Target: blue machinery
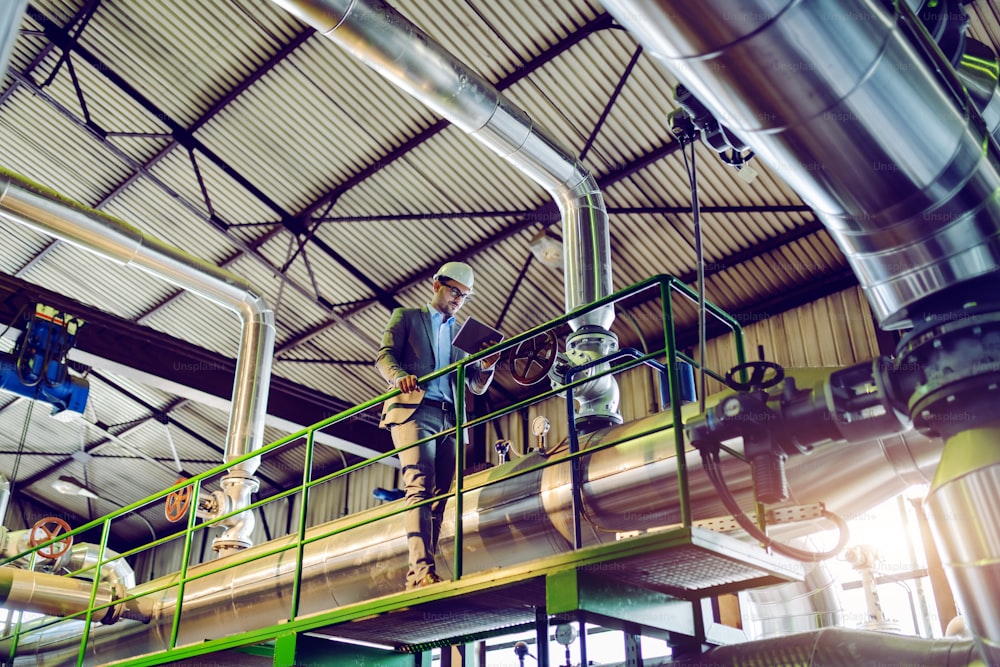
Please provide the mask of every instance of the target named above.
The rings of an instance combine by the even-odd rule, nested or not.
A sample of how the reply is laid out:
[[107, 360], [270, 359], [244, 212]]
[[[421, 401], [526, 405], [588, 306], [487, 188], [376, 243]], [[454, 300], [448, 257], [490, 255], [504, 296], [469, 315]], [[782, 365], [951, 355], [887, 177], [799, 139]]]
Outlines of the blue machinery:
[[0, 389], [29, 398], [46, 402], [53, 406], [53, 415], [66, 410], [83, 414], [89, 393], [89, 385], [86, 379], [70, 375], [67, 364], [66, 354], [73, 346], [83, 321], [59, 312], [53, 308], [38, 303], [32, 316], [28, 318], [25, 329], [10, 354], [0, 353]]

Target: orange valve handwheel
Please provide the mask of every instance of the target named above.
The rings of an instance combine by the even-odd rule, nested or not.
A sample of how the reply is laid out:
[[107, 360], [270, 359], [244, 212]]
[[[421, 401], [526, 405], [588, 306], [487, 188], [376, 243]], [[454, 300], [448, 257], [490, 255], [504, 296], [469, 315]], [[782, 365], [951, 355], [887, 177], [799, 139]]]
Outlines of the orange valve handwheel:
[[[172, 522], [176, 522], [183, 518], [187, 512], [191, 500], [192, 488], [190, 485], [173, 492], [166, 496], [165, 503], [165, 515], [168, 520]], [[185, 481], [188, 479], [181, 477], [174, 484]]]
[[[56, 538], [61, 532], [68, 532], [72, 529], [67, 522], [61, 518], [49, 516], [41, 519], [34, 523], [29, 534], [29, 543], [32, 548]], [[38, 549], [37, 553], [41, 558], [50, 559], [56, 559], [69, 550], [73, 543], [73, 536], [69, 535], [60, 540]]]

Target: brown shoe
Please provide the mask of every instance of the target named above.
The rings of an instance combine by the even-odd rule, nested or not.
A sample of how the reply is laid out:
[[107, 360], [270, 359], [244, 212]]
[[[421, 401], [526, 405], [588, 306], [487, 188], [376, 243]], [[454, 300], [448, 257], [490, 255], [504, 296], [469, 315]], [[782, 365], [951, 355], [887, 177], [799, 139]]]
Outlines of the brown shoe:
[[444, 581], [441, 577], [434, 572], [430, 572], [413, 584], [412, 588], [420, 588], [438, 583]]

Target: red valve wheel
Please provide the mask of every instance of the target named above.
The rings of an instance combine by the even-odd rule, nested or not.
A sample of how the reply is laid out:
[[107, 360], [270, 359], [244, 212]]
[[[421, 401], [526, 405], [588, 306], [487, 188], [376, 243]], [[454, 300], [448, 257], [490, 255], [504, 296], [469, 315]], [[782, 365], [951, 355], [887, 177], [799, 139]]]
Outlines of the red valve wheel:
[[553, 332], [549, 331], [522, 342], [515, 348], [512, 354], [511, 375], [516, 382], [523, 386], [529, 386], [543, 379], [552, 367], [557, 356], [558, 344], [557, 338]]
[[[170, 493], [165, 500], [165, 516], [171, 522], [177, 522], [186, 515], [191, 500], [192, 490], [192, 486], [187, 486]], [[175, 484], [185, 481], [188, 479], [183, 477], [177, 480]]]
[[[56, 537], [62, 532], [68, 532], [72, 529], [65, 520], [57, 517], [45, 517], [34, 523], [29, 534], [29, 543], [31, 547], [36, 547]], [[69, 550], [73, 543], [73, 537], [71, 535], [38, 549], [37, 553], [41, 558], [50, 559], [56, 559]]]

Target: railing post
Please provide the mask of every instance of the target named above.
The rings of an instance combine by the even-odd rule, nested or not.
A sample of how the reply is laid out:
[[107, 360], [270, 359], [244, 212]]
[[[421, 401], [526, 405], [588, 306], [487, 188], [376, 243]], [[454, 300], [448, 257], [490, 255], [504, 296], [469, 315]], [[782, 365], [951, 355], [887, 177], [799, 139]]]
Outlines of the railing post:
[[308, 507], [308, 500], [311, 489], [310, 485], [314, 452], [315, 430], [311, 428], [308, 432], [306, 438], [306, 450], [304, 458], [298, 525], [298, 534], [296, 548], [296, 569], [293, 581], [292, 601], [289, 620], [294, 621], [299, 612], [301, 596], [301, 580]]
[[455, 455], [455, 517], [454, 580], [459, 580], [463, 573], [463, 562], [464, 524], [463, 519], [464, 501], [463, 493], [464, 486], [465, 452], [464, 430], [465, 414], [465, 385], [466, 365], [463, 361], [456, 370], [455, 411], [455, 434], [454, 441], [456, 450]]

